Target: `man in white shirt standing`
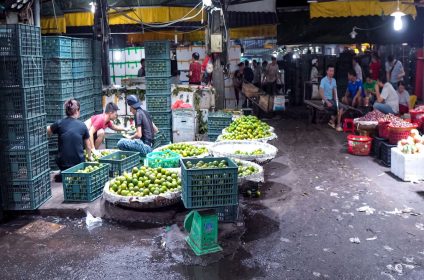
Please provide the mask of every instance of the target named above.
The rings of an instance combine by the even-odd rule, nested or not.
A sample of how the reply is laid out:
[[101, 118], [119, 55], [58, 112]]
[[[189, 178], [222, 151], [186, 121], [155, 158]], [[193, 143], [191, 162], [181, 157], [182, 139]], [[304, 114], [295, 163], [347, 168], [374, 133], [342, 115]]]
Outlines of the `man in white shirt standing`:
[[381, 95], [379, 91], [376, 92], [376, 101], [373, 106], [375, 110], [376, 109], [385, 114], [398, 114], [399, 112], [399, 97], [396, 91], [391, 84], [392, 83], [387, 82], [387, 77], [383, 77], [378, 80], [378, 84], [381, 90]]
[[357, 77], [356, 75], [357, 80], [362, 81], [363, 81], [363, 75], [361, 66], [360, 66], [358, 58], [353, 58], [352, 63], [353, 69], [355, 70]]

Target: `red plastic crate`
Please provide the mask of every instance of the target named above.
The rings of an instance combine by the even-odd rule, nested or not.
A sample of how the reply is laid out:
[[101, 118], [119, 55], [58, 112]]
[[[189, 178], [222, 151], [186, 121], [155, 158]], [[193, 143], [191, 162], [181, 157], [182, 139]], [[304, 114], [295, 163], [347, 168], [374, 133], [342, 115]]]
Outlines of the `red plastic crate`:
[[359, 136], [357, 135], [351, 134], [347, 136], [348, 144], [348, 152], [353, 155], [363, 156], [367, 156], [370, 154], [372, 145], [372, 138], [367, 136]]
[[424, 114], [424, 110], [411, 109], [409, 112], [411, 116], [411, 122], [417, 124], [419, 126], [421, 125], [423, 120]]
[[381, 138], [388, 139], [389, 137], [389, 130], [388, 128], [391, 122], [389, 121], [379, 121], [378, 126], [379, 137]]
[[394, 127], [389, 125], [389, 143], [393, 145], [396, 145], [400, 140], [408, 138], [409, 134], [410, 135], [410, 130], [418, 128], [418, 125], [414, 124], [413, 126], [409, 127], [401, 127], [403, 128], [398, 127]]

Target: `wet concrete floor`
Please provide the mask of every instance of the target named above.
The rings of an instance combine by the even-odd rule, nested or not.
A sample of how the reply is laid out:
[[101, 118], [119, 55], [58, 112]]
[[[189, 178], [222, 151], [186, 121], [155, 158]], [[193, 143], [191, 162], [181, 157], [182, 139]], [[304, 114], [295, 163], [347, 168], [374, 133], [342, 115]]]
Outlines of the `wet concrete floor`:
[[273, 119], [268, 122], [274, 126], [280, 138], [272, 143], [280, 149], [277, 158], [265, 166], [267, 183], [262, 186], [260, 198], [245, 198], [241, 199], [243, 223], [224, 225], [220, 228], [220, 240], [224, 252], [203, 257], [196, 257], [186, 245], [184, 238], [186, 234], [182, 228], [184, 213], [178, 212], [175, 225], [145, 228], [137, 224], [118, 224], [104, 221], [100, 227], [88, 230], [84, 219], [28, 216], [14, 219], [0, 226], [0, 279], [238, 279], [424, 279], [424, 183], [417, 184], [401, 182], [391, 176], [388, 169], [373, 161], [372, 157], [354, 157], [346, 153], [345, 134], [337, 132], [323, 125], [307, 124], [305, 120], [287, 119]]

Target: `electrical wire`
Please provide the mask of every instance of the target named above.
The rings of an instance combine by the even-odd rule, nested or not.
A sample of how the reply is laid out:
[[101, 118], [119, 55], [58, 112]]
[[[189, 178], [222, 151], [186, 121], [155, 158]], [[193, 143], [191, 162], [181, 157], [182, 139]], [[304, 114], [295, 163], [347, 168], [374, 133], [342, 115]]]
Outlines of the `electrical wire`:
[[190, 31], [176, 32], [171, 31], [167, 32], [165, 31], [156, 31], [152, 29], [146, 28], [145, 29], [151, 32], [162, 34], [170, 35], [174, 35], [174, 34], [178, 35], [183, 34], [187, 34], [201, 30], [206, 28], [206, 25], [198, 28], [194, 29]]

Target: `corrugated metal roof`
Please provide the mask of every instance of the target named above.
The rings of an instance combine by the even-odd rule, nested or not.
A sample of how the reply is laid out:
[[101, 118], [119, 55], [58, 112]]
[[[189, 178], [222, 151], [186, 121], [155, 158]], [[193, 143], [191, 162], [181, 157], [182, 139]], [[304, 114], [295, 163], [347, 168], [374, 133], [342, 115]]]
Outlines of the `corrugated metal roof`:
[[278, 24], [278, 18], [276, 13], [268, 12], [228, 12], [228, 26], [233, 28], [238, 27], [254, 26], [258, 25], [273, 24]]

